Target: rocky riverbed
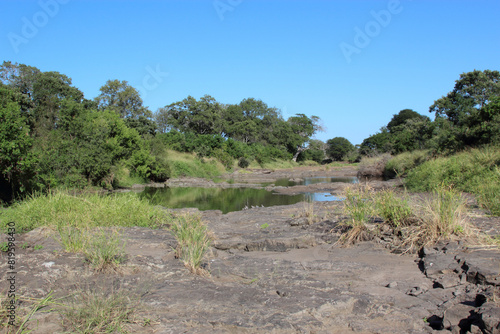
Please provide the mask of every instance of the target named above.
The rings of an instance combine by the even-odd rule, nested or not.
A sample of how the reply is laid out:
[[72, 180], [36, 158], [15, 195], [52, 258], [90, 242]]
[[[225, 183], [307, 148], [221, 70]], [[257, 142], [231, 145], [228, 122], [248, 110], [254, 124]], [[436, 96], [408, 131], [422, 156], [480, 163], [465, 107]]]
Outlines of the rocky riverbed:
[[[460, 241], [444, 242], [423, 249], [417, 254], [395, 254], [390, 251], [391, 232], [382, 228], [373, 240], [345, 248], [337, 244], [343, 218], [340, 202], [318, 202], [313, 204], [299, 203], [294, 205], [257, 208], [223, 214], [219, 210], [201, 213], [215, 239], [204, 266], [211, 276], [203, 277], [192, 275], [174, 255], [175, 239], [167, 229], [126, 228], [121, 230], [127, 259], [116, 272], [96, 273], [85, 264], [81, 255], [64, 252], [50, 230], [41, 228], [19, 236], [18, 245], [28, 245], [17, 250], [18, 294], [27, 297], [41, 298], [52, 292], [55, 298], [85, 291], [97, 293], [124, 293], [135, 307], [127, 328], [130, 333], [443, 333], [500, 333], [500, 251], [491, 247], [470, 246]], [[255, 184], [283, 177], [327, 176], [356, 175], [354, 170], [346, 168], [335, 170], [260, 171], [226, 176], [238, 183]], [[62, 333], [67, 330], [60, 314], [47, 308], [36, 312], [29, 323], [34, 333]], [[500, 218], [488, 216], [475, 207], [470, 216], [471, 221], [491, 235], [500, 235]], [[398, 183], [377, 181], [372, 187], [392, 187]], [[7, 273], [6, 257], [2, 254], [1, 271]], [[326, 191], [340, 191], [338, 184]], [[197, 212], [196, 208], [182, 211]], [[300, 189], [287, 189], [291, 193]]]

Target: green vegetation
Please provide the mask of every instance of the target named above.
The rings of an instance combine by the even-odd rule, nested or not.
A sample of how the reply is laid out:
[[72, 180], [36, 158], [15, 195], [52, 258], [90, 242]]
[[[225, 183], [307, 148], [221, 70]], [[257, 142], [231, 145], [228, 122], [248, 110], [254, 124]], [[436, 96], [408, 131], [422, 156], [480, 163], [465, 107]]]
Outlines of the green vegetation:
[[10, 322], [9, 312], [6, 307], [9, 301], [4, 294], [0, 295], [0, 330], [5, 330], [1, 333], [24, 334], [31, 333], [33, 330], [28, 329], [28, 323], [33, 315], [38, 311], [50, 305], [54, 304], [55, 301], [52, 296], [52, 291], [45, 298], [20, 298], [16, 297], [16, 302], [18, 305], [16, 315], [16, 319], [13, 325]]
[[426, 150], [417, 150], [409, 152], [404, 152], [395, 156], [390, 158], [387, 162], [385, 166], [384, 175], [388, 177], [393, 177], [397, 176], [402, 177], [406, 176], [409, 171], [430, 159], [430, 151]]
[[337, 137], [328, 140], [326, 144], [327, 144], [326, 153], [331, 159], [335, 161], [346, 160], [349, 155], [354, 151], [355, 151], [355, 147], [351, 143], [349, 140], [343, 137]]
[[461, 74], [455, 85], [454, 89], [445, 96], [437, 100], [430, 107], [428, 111], [436, 116], [434, 121], [410, 109], [405, 109], [394, 115], [390, 122], [377, 133], [365, 139], [359, 149], [361, 154], [369, 156], [384, 153], [396, 154], [409, 151], [428, 149], [435, 153], [447, 154], [461, 151], [468, 148], [492, 144], [500, 144], [500, 72], [488, 70], [480, 71], [476, 70]]
[[402, 239], [399, 245], [399, 249], [405, 252], [416, 251], [425, 245], [433, 244], [439, 240], [449, 238], [453, 236], [463, 236], [478, 240], [480, 239], [469, 225], [466, 219], [466, 208], [465, 201], [461, 193], [455, 189], [443, 186], [437, 187], [427, 198], [410, 200], [406, 195], [402, 197], [396, 195], [393, 190], [385, 190], [374, 194], [367, 186], [356, 185], [346, 188], [344, 192], [345, 199], [343, 213], [348, 216], [347, 225], [351, 228], [338, 239], [343, 244], [349, 244], [366, 239], [368, 236], [366, 224], [374, 217], [380, 217], [400, 234]]
[[107, 230], [99, 227], [90, 229], [83, 227], [63, 226], [59, 224], [58, 231], [61, 243], [67, 252], [83, 253], [86, 260], [94, 270], [99, 271], [116, 268], [123, 260], [124, 254], [125, 243], [121, 241], [121, 235], [115, 229]]
[[106, 293], [99, 291], [94, 291], [90, 289], [86, 289], [76, 293], [57, 308], [63, 319], [63, 323], [65, 328], [68, 332], [85, 334], [96, 333], [127, 333], [126, 324], [133, 323], [133, 313], [138, 303], [132, 301], [124, 292], [112, 292]]
[[390, 189], [379, 192], [375, 196], [375, 204], [377, 212], [384, 220], [386, 222], [396, 227], [408, 225], [412, 223], [414, 217], [414, 213], [406, 194], [401, 197], [399, 194], [395, 194], [394, 190]]
[[446, 237], [453, 234], [462, 234], [466, 229], [465, 221], [466, 203], [460, 192], [450, 187], [439, 186], [433, 191], [431, 197], [424, 200], [424, 214], [423, 219], [425, 227], [426, 233], [428, 233], [427, 239], [433, 240], [437, 240], [442, 237]]
[[367, 185], [359, 185], [349, 186], [344, 189], [343, 194], [344, 199], [343, 204], [343, 213], [348, 216], [347, 224], [350, 228], [348, 232], [341, 237], [340, 242], [344, 244], [351, 244], [360, 241], [365, 240], [367, 235], [367, 230], [366, 225], [375, 213], [374, 207], [372, 190]]
[[54, 191], [45, 195], [41, 194], [32, 195], [24, 201], [16, 203], [3, 211], [1, 230], [6, 231], [6, 221], [15, 221], [18, 233], [27, 232], [37, 227], [46, 226], [56, 229], [60, 226], [80, 228], [105, 227], [119, 226], [123, 227], [136, 226], [155, 228], [168, 224], [169, 214], [145, 201], [140, 200], [136, 194], [130, 193], [105, 196], [97, 194], [84, 194], [77, 196], [71, 194], [67, 191]]
[[[255, 162], [261, 167], [283, 160], [300, 161], [313, 160], [320, 163], [324, 156], [324, 143], [310, 138], [320, 130], [319, 117], [300, 114], [284, 119], [279, 110], [253, 98], [244, 99], [239, 104], [227, 105], [216, 101], [213, 97], [206, 95], [198, 100], [190, 96], [183, 100], [161, 108], [154, 114], [145, 106], [137, 90], [125, 81], [109, 80], [100, 88], [100, 95], [89, 101], [66, 75], [56, 72], [44, 72], [34, 67], [5, 61], [0, 67], [0, 187], [8, 190], [0, 192], [0, 201], [10, 204], [14, 199], [23, 198], [33, 192], [63, 187], [74, 188], [100, 187], [108, 189], [151, 181], [162, 182], [170, 177], [187, 176], [211, 177], [234, 167], [239, 160], [242, 169]], [[198, 159], [178, 160], [173, 151], [195, 155]]]
[[441, 157], [427, 161], [410, 171], [405, 181], [405, 185], [412, 191], [431, 191], [441, 184], [448, 186], [452, 186], [458, 190], [475, 194], [480, 204], [487, 209], [493, 214], [500, 215], [500, 147], [496, 146], [490, 146], [485, 148], [468, 150], [448, 157]]
[[0, 243], [0, 251], [4, 252], [8, 252], [9, 250], [9, 243], [6, 241]]
[[204, 275], [209, 273], [204, 269], [200, 267], [207, 251], [210, 246], [211, 242], [206, 225], [202, 221], [200, 216], [186, 215], [182, 215], [177, 217], [172, 223], [171, 228], [177, 241], [176, 255], [182, 260], [187, 268], [192, 272], [196, 274]]

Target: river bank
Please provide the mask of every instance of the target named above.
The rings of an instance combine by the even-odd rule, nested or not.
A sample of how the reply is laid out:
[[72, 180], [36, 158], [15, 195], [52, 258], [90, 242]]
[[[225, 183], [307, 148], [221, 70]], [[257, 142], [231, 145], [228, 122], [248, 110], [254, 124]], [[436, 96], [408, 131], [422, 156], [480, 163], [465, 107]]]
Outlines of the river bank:
[[[500, 329], [500, 252], [492, 247], [468, 245], [459, 240], [441, 242], [435, 246], [422, 249], [418, 254], [393, 254], [390, 246], [395, 234], [376, 221], [372, 239], [347, 248], [337, 244], [345, 220], [341, 202], [316, 202], [242, 210], [225, 214], [216, 210], [200, 212], [196, 209], [177, 209], [173, 212], [200, 213], [214, 240], [203, 267], [211, 274], [205, 278], [189, 272], [175, 256], [176, 240], [168, 229], [120, 228], [121, 240], [126, 242], [124, 263], [113, 272], [95, 272], [86, 264], [82, 255], [65, 252], [51, 229], [39, 228], [19, 236], [17, 252], [19, 293], [24, 297], [42, 298], [52, 291], [55, 298], [76, 294], [125, 295], [134, 309], [123, 329], [137, 333], [426, 333], [450, 331], [456, 333], [498, 333]], [[353, 176], [354, 169], [317, 170], [305, 168], [297, 170], [248, 172], [224, 176], [235, 183], [219, 182], [214, 185], [258, 184], [284, 178], [296, 179], [313, 176]], [[61, 333], [68, 330], [63, 313], [42, 310], [34, 314], [29, 323], [35, 333]], [[500, 234], [500, 218], [487, 216], [471, 202], [469, 218], [474, 225], [493, 236]], [[395, 187], [395, 181], [374, 181], [369, 184], [374, 188]], [[282, 187], [290, 192], [313, 188], [319, 185]], [[332, 185], [320, 191], [338, 192], [342, 186]], [[7, 273], [7, 261], [2, 261], [0, 268]]]

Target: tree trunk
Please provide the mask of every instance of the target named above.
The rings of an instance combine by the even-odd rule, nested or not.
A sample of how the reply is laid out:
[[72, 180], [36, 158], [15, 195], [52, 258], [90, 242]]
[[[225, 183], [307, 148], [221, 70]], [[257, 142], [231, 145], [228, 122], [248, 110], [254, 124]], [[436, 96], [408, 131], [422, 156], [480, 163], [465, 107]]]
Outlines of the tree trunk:
[[295, 163], [297, 160], [298, 156], [301, 152], [305, 151], [305, 148], [304, 148], [300, 146], [298, 146], [297, 151], [293, 157], [292, 159]]

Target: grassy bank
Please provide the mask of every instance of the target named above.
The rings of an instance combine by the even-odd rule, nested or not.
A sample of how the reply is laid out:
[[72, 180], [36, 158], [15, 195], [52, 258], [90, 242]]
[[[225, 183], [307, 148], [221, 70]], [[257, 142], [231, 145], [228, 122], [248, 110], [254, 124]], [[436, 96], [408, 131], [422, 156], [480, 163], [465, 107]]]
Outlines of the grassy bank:
[[119, 265], [124, 257], [125, 244], [121, 236], [120, 228], [135, 226], [153, 228], [166, 227], [171, 229], [178, 242], [181, 252], [180, 256], [191, 271], [196, 272], [210, 244], [206, 227], [198, 216], [188, 215], [176, 216], [139, 198], [137, 194], [131, 193], [116, 195], [104, 196], [96, 194], [85, 194], [76, 196], [64, 191], [55, 191], [45, 195], [35, 195], [4, 210], [0, 224], [0, 229], [5, 233], [8, 229], [8, 222], [13, 222], [17, 233], [24, 233], [43, 226], [48, 227], [56, 232], [56, 237], [66, 252], [83, 253], [87, 262], [95, 269], [99, 271]]
[[3, 211], [0, 228], [4, 231], [6, 230], [6, 222], [15, 222], [17, 233], [27, 232], [41, 226], [46, 226], [56, 229], [60, 226], [70, 226], [80, 228], [105, 227], [122, 226], [120, 227], [137, 226], [156, 228], [162, 225], [168, 224], [170, 218], [166, 212], [138, 198], [136, 194], [121, 194], [117, 196], [104, 196], [97, 194], [87, 194], [76, 196], [64, 191], [55, 191], [45, 195], [38, 194], [31, 196], [22, 202], [16, 203]]
[[485, 148], [468, 150], [449, 157], [441, 157], [429, 160], [414, 168], [409, 171], [405, 183], [406, 187], [412, 191], [431, 191], [440, 185], [451, 186], [460, 191], [472, 193], [476, 196], [480, 205], [488, 210], [495, 215], [500, 215], [500, 147], [487, 147]]

